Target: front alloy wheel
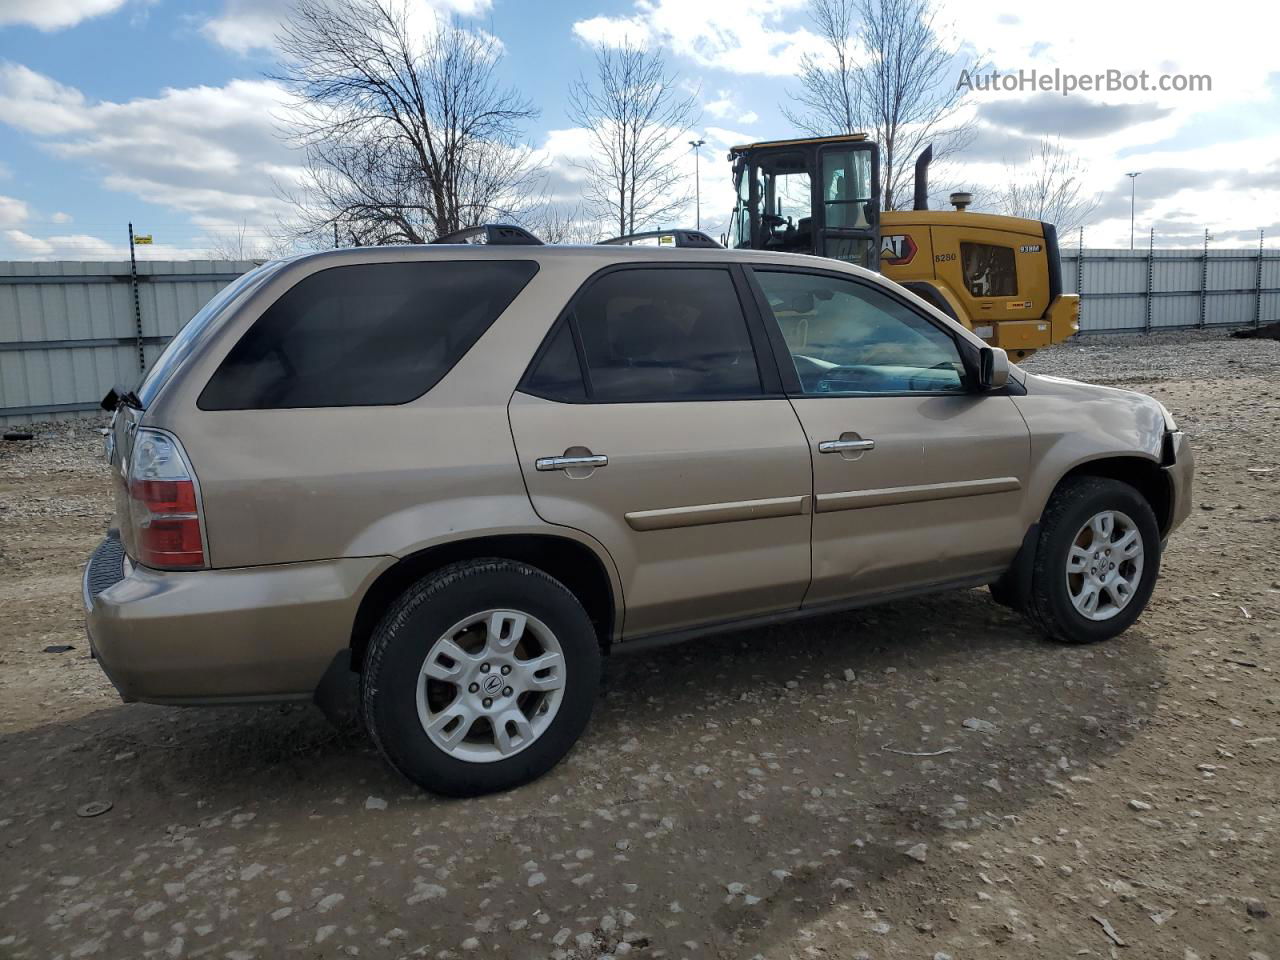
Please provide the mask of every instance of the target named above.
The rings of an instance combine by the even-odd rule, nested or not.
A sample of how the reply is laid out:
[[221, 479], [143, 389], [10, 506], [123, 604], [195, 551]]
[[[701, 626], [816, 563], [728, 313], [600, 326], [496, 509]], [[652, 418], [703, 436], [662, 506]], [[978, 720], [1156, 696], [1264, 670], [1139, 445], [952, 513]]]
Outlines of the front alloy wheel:
[[1086, 643], [1112, 638], [1128, 628], [1141, 614], [1151, 596], [1160, 567], [1160, 531], [1152, 506], [1137, 488], [1111, 477], [1079, 476], [1065, 479], [1053, 494], [1041, 518], [1029, 592], [1021, 609], [1047, 636], [1066, 643]]
[[1070, 548], [1066, 569], [1067, 588], [1073, 605], [1080, 614], [1094, 621], [1105, 621], [1119, 614], [1134, 597], [1141, 582], [1144, 563], [1144, 546], [1141, 532], [1133, 519], [1119, 510], [1103, 510], [1092, 517], [1078, 530]]

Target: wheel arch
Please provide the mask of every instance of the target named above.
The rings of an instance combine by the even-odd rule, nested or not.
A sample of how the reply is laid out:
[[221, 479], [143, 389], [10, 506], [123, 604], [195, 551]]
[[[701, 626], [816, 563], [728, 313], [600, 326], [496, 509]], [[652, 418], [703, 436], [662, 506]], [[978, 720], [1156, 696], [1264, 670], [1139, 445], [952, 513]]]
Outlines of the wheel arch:
[[381, 573], [361, 598], [353, 623], [350, 644], [351, 670], [361, 671], [370, 638], [387, 607], [414, 582], [451, 563], [482, 558], [493, 558], [526, 563], [539, 569], [563, 583], [582, 604], [595, 628], [602, 650], [607, 652], [620, 627], [621, 597], [605, 560], [587, 544], [569, 537], [552, 534], [519, 533], [478, 536], [439, 543], [405, 556]]
[[1167, 536], [1173, 525], [1174, 493], [1171, 479], [1158, 462], [1143, 456], [1118, 455], [1100, 457], [1079, 463], [1066, 472], [1058, 481], [1045, 505], [1052, 501], [1054, 495], [1065, 483], [1074, 478], [1084, 476], [1102, 477], [1123, 482], [1135, 488], [1150, 505], [1155, 516], [1162, 537]]

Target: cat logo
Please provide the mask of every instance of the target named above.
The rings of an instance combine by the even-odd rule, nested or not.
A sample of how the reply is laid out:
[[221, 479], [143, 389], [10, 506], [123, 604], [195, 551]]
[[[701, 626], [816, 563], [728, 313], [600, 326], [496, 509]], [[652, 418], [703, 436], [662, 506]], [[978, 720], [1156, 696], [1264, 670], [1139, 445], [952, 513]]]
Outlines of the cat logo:
[[884, 235], [882, 239], [880, 255], [882, 263], [896, 266], [910, 263], [917, 251], [917, 245], [910, 235]]

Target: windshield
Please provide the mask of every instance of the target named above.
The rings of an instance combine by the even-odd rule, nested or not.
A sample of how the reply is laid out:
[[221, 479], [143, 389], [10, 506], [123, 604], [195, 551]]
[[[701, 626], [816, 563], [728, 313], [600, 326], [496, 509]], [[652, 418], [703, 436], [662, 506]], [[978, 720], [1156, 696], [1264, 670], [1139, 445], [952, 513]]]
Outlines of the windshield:
[[252, 270], [233, 281], [216, 294], [192, 319], [187, 322], [170, 342], [150, 370], [145, 375], [137, 392], [141, 407], [145, 410], [175, 371], [217, 327], [227, 308], [240, 294], [255, 290], [274, 274], [281, 262], [272, 262]]

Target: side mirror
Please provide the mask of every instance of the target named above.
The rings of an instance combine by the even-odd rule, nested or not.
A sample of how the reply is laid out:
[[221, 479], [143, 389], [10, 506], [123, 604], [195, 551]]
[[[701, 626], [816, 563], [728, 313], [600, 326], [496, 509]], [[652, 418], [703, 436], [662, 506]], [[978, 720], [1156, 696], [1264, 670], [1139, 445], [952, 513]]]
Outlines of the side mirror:
[[1009, 376], [1009, 362], [1007, 354], [1003, 349], [997, 347], [985, 346], [980, 349], [979, 356], [979, 387], [984, 390], [994, 390], [1002, 388], [1007, 384]]

